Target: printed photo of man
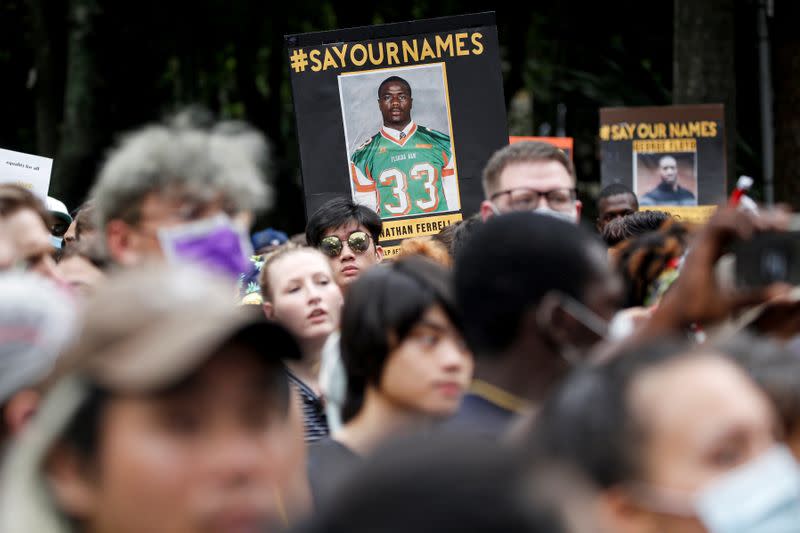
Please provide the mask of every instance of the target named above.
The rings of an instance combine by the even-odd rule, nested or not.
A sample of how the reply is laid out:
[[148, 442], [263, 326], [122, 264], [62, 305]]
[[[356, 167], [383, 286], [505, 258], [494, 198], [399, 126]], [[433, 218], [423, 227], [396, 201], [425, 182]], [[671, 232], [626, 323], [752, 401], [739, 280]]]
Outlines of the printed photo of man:
[[639, 197], [639, 204], [643, 206], [663, 205], [682, 206], [697, 206], [697, 200], [694, 194], [689, 190], [681, 186], [678, 182], [679, 174], [678, 163], [675, 157], [671, 155], [665, 155], [659, 158], [657, 171], [660, 178], [660, 183], [653, 189]]
[[460, 209], [460, 202], [458, 197], [456, 169], [450, 136], [430, 128], [415, 123], [412, 117], [413, 98], [411, 85], [403, 77], [391, 76], [382, 81], [377, 89], [378, 105], [383, 121], [379, 131], [357, 148], [350, 157], [350, 172], [353, 183], [354, 198], [357, 202], [373, 208], [383, 219], [413, 215], [454, 211]]

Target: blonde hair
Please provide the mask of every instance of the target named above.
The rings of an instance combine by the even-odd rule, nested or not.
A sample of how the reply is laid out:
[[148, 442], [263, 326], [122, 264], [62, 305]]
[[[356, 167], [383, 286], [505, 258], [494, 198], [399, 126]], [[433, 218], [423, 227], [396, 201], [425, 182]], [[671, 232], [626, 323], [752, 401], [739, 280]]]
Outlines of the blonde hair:
[[269, 253], [264, 255], [264, 261], [259, 276], [260, 290], [263, 302], [273, 302], [272, 289], [269, 282], [269, 272], [275, 262], [280, 259], [298, 252], [309, 252], [317, 255], [325, 260], [325, 264], [330, 268], [327, 257], [315, 248], [301, 245], [288, 241]]

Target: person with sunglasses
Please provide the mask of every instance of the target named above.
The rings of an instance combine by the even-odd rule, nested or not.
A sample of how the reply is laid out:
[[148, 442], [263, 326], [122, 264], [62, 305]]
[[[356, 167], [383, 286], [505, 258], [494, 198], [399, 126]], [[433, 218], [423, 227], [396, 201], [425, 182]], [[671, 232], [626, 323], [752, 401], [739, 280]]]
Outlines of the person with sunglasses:
[[169, 264], [192, 263], [235, 279], [248, 268], [249, 242], [247, 232], [255, 212], [270, 205], [273, 196], [263, 171], [267, 162], [266, 140], [262, 134], [245, 123], [233, 121], [215, 122], [210, 114], [196, 108], [190, 108], [158, 123], [146, 125], [123, 136], [103, 164], [90, 194], [99, 239], [114, 265], [124, 268], [136, 267], [149, 262], [164, 262]]
[[348, 198], [342, 197], [332, 199], [324, 204], [309, 218], [306, 228], [306, 236], [309, 246], [317, 248], [328, 257], [337, 283], [344, 292], [362, 274], [371, 267], [381, 262], [383, 258], [383, 249], [378, 243], [383, 224], [377, 213], [365, 206], [358, 204]]
[[516, 211], [531, 211], [556, 217], [577, 224], [580, 220], [582, 204], [576, 197], [576, 177], [573, 164], [566, 154], [558, 148], [543, 142], [526, 141], [509, 145], [495, 152], [488, 162], [483, 173], [483, 185], [485, 197], [479, 210], [484, 221], [493, 216]]

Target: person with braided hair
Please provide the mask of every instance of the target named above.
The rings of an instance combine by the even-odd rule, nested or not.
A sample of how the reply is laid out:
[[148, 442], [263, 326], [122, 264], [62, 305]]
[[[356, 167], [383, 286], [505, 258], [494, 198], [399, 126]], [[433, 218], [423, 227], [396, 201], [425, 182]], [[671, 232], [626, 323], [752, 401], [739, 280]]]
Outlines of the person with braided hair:
[[[623, 279], [626, 297], [625, 307], [651, 306], [656, 303], [677, 277], [682, 258], [686, 251], [689, 230], [687, 226], [670, 217], [664, 219], [656, 230], [644, 233], [632, 238], [625, 240], [613, 249], [614, 260]], [[614, 225], [613, 221], [606, 229]], [[622, 222], [629, 217], [623, 217]]]
[[608, 246], [611, 247], [633, 237], [658, 230], [665, 221], [672, 218], [670, 214], [664, 211], [650, 210], [646, 210], [629, 214], [615, 219], [607, 223], [603, 228], [601, 232], [601, 236]]

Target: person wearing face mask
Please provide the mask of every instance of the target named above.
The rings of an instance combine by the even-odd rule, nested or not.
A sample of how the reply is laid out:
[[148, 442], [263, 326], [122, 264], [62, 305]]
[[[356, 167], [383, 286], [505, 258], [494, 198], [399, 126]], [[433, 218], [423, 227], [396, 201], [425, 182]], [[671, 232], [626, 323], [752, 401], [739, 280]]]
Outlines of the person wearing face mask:
[[94, 214], [101, 241], [113, 262], [125, 268], [150, 261], [187, 262], [200, 264], [234, 278], [246, 269], [250, 248], [246, 221], [252, 211], [269, 206], [271, 195], [261, 169], [266, 157], [266, 142], [262, 135], [242, 123], [222, 122], [209, 127], [200, 127], [195, 117], [186, 111], [165, 124], [149, 125], [125, 137], [104, 164], [90, 196], [93, 200]]
[[493, 216], [518, 211], [534, 211], [579, 224], [582, 204], [576, 197], [576, 176], [573, 164], [567, 155], [559, 149], [547, 143], [535, 141], [525, 141], [506, 146], [493, 154], [483, 171], [483, 186], [485, 198], [480, 207], [480, 212], [484, 221]]
[[329, 431], [319, 380], [319, 374], [323, 348], [328, 338], [339, 326], [343, 298], [328, 261], [319, 251], [309, 247], [294, 247], [285, 245], [266, 257], [260, 274], [261, 290], [264, 312], [267, 318], [275, 321], [287, 328], [297, 339], [303, 354], [301, 360], [286, 361], [289, 380], [298, 393], [304, 417], [305, 435], [306, 442], [313, 442], [328, 435]]
[[681, 343], [662, 340], [633, 348], [607, 364], [575, 373], [540, 411], [529, 447], [537, 457], [570, 463], [596, 484], [600, 491], [597, 500], [609, 531], [624, 533], [720, 533], [795, 533], [800, 523], [800, 471], [788, 448], [776, 441], [780, 429], [770, 401], [737, 364], [711, 348], [691, 348]]
[[563, 378], [573, 366], [586, 358], [588, 352], [607, 332], [607, 324], [618, 309], [622, 295], [621, 279], [608, 267], [604, 245], [586, 229], [551, 217], [528, 212], [520, 212], [492, 218], [477, 228], [456, 257], [454, 275], [456, 296], [465, 319], [465, 337], [476, 358], [475, 379], [458, 413], [450, 423], [451, 428], [493, 437], [501, 437], [518, 415], [531, 411]]
[[792, 451], [796, 459], [800, 460], [800, 356], [775, 340], [745, 331], [715, 344], [718, 349], [740, 364], [771, 400], [779, 417], [782, 440]]
[[65, 235], [73, 220], [65, 204], [59, 200], [51, 196], [47, 196], [45, 204], [51, 217], [52, 223], [50, 227], [51, 237], [51, 244], [55, 249], [60, 250], [64, 248]]

